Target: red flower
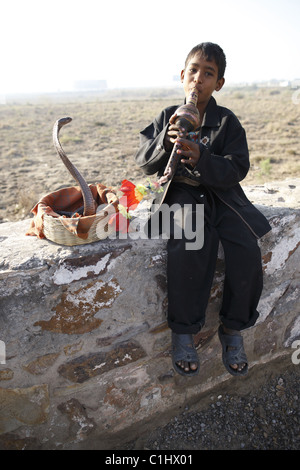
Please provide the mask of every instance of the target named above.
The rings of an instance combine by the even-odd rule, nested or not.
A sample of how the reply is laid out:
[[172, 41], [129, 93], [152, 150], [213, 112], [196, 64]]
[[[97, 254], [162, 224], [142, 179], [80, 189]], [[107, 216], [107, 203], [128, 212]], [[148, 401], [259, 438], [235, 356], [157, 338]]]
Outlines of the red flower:
[[114, 224], [116, 233], [117, 232], [127, 233], [129, 229], [130, 217], [126, 217], [129, 210], [134, 210], [138, 205], [144, 196], [137, 190], [134, 184], [127, 180], [123, 180], [120, 189], [124, 195], [119, 198], [119, 212], [115, 214], [110, 218], [109, 223]]
[[115, 213], [109, 220], [109, 224], [114, 224], [114, 226], [115, 232], [128, 233], [129, 226], [130, 220], [125, 217], [119, 212], [117, 213]]
[[136, 190], [136, 186], [134, 184], [127, 180], [123, 180], [120, 189], [123, 193], [125, 195], [123, 196], [119, 199], [120, 204], [127, 208], [131, 210], [133, 210], [136, 208], [143, 197], [143, 195]]

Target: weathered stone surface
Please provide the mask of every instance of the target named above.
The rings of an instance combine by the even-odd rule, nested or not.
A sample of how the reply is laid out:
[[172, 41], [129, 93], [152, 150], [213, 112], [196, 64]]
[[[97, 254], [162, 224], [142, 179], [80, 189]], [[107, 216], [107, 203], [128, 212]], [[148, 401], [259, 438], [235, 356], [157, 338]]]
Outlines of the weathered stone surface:
[[27, 364], [23, 366], [26, 371], [34, 375], [39, 375], [43, 374], [46, 370], [53, 365], [58, 357], [59, 357], [60, 353], [54, 353], [50, 354], [47, 354], [39, 357]]
[[0, 370], [0, 381], [3, 380], [11, 380], [13, 378], [14, 374], [12, 370], [8, 368]]
[[0, 434], [1, 434], [13, 431], [23, 425], [29, 425], [31, 426], [43, 423], [47, 420], [49, 409], [49, 400], [48, 385], [44, 384], [26, 388], [10, 389], [0, 388]]
[[271, 181], [264, 184], [258, 185], [244, 186], [243, 188], [249, 200], [255, 204], [263, 205], [264, 207], [283, 208], [293, 208], [300, 209], [300, 199], [299, 178], [289, 178], [281, 181]]
[[[115, 433], [120, 432], [128, 438], [127, 429], [130, 428], [130, 437], [139, 432], [140, 426], [153, 426], [159, 424], [161, 417], [199, 399], [203, 394], [224, 382], [235, 380], [225, 371], [221, 357], [221, 348], [217, 333], [224, 278], [224, 255], [220, 247], [205, 326], [195, 338], [201, 365], [198, 377], [186, 379], [173, 372], [171, 358], [171, 337], [166, 320], [167, 302], [166, 279], [166, 240], [108, 240], [78, 247], [63, 247], [47, 241], [24, 236], [30, 221], [0, 225], [0, 327], [0, 341], [5, 342], [0, 362], [0, 448], [7, 449], [29, 448], [40, 449], [87, 449], [110, 448]], [[251, 375], [257, 364], [267, 368], [271, 359], [292, 356], [294, 343], [300, 340], [300, 278], [299, 269], [300, 183], [291, 181], [246, 188], [246, 192], [251, 200], [263, 205], [258, 207], [269, 218], [273, 230], [260, 241], [264, 273], [264, 288], [259, 306], [260, 316], [256, 325], [243, 333]]]
[[86, 438], [93, 430], [96, 426], [94, 420], [88, 417], [86, 409], [77, 399], [73, 398], [68, 401], [58, 405], [58, 410], [62, 413], [68, 417], [70, 424], [70, 435], [75, 437], [76, 440], [82, 440]]
[[[290, 347], [296, 340], [300, 340], [300, 315], [297, 316], [299, 317], [294, 318], [287, 327], [284, 338], [284, 344], [286, 347]], [[296, 296], [297, 294], [299, 299], [299, 291], [296, 291]]]
[[64, 347], [64, 352], [66, 356], [71, 356], [77, 353], [82, 350], [83, 344], [84, 344], [83, 341], [80, 341], [73, 344], [69, 344]]
[[130, 248], [130, 244], [115, 250], [108, 249], [104, 252], [91, 255], [80, 256], [75, 258], [69, 258], [62, 261], [59, 266], [53, 277], [54, 283], [58, 285], [69, 284], [72, 282], [83, 279], [87, 279], [98, 276], [105, 273], [107, 270], [108, 265], [112, 260], [116, 258], [126, 250]]
[[116, 280], [111, 280], [106, 283], [99, 281], [93, 281], [86, 286], [73, 291], [69, 290], [62, 294], [61, 300], [54, 309], [56, 314], [48, 321], [38, 321], [33, 326], [39, 326], [44, 330], [61, 333], [72, 334], [82, 334], [93, 330], [99, 327], [103, 323], [101, 319], [93, 318], [100, 309], [110, 307], [118, 295], [122, 291]]
[[14, 450], [18, 451], [29, 450], [39, 450], [40, 446], [38, 441], [36, 438], [32, 438], [28, 437], [20, 438], [17, 434], [11, 433], [7, 433], [0, 436], [0, 449], [3, 450]]
[[83, 356], [81, 356], [60, 366], [58, 370], [59, 374], [72, 381], [73, 382], [81, 383], [91, 378], [105, 373], [113, 369], [124, 366], [129, 363], [134, 362], [146, 356], [146, 354], [142, 347], [135, 341], [129, 341], [131, 342], [121, 343], [114, 349], [106, 353], [102, 352], [90, 354]]

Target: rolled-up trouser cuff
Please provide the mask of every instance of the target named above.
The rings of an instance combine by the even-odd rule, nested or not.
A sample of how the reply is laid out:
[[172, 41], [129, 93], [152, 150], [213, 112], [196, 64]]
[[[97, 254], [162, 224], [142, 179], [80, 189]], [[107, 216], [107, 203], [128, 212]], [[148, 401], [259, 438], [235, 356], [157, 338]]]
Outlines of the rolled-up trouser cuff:
[[192, 334], [194, 335], [198, 333], [202, 329], [203, 325], [200, 323], [199, 323], [192, 325], [187, 325], [175, 323], [169, 320], [168, 323], [169, 328], [175, 333], [178, 334]]
[[249, 328], [255, 325], [256, 322], [259, 316], [259, 312], [255, 311], [248, 322], [246, 324], [244, 323], [239, 322], [235, 320], [231, 320], [224, 317], [225, 316], [220, 315], [220, 319], [223, 325], [227, 328], [239, 331]]

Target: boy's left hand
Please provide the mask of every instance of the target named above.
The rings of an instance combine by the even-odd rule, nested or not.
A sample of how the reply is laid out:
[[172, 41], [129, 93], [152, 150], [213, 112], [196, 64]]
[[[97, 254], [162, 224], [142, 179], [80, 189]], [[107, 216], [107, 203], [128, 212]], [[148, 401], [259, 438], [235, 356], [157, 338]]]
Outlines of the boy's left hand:
[[184, 164], [190, 165], [193, 169], [196, 166], [199, 160], [200, 156], [200, 149], [198, 143], [182, 138], [176, 138], [176, 144], [180, 147], [176, 150], [178, 154], [183, 156], [184, 158], [180, 160]]

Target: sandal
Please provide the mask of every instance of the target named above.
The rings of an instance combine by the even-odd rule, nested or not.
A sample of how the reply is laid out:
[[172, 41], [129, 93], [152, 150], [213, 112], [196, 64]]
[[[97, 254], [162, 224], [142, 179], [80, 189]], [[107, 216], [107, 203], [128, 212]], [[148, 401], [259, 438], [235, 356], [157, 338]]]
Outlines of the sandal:
[[188, 372], [178, 365], [178, 362], [182, 361], [190, 363], [199, 363], [198, 355], [195, 347], [193, 339], [192, 334], [177, 334], [172, 331], [172, 361], [174, 369], [180, 374], [186, 376], [193, 376], [199, 374], [199, 364], [196, 370], [190, 369]]
[[[223, 363], [228, 372], [234, 376], [245, 375], [248, 373], [248, 366], [247, 359], [244, 348], [243, 343], [243, 337], [239, 335], [231, 335], [225, 334], [221, 324], [218, 330], [219, 337], [222, 347], [222, 357]], [[236, 364], [244, 364], [245, 364], [244, 368], [240, 371], [230, 366]]]

